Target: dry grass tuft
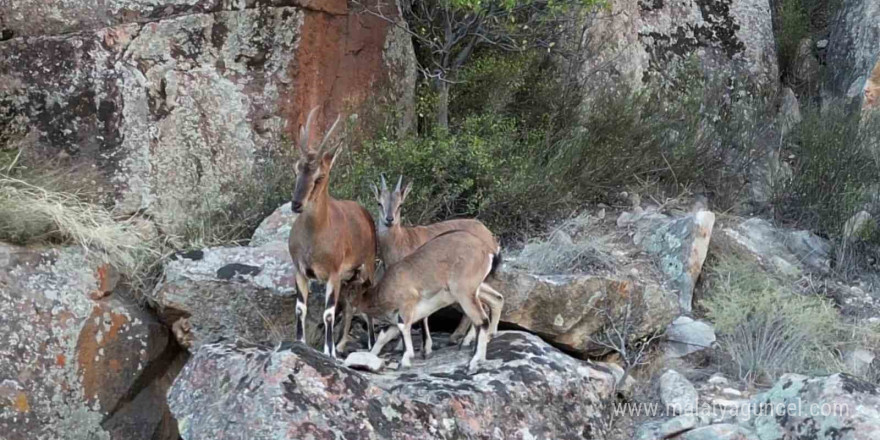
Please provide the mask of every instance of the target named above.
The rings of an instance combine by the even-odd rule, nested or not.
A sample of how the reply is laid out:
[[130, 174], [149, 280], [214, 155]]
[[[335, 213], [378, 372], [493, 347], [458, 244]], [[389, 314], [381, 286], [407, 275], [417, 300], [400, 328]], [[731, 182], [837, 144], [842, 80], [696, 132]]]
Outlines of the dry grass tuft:
[[74, 194], [50, 190], [13, 177], [0, 175], [0, 240], [23, 245], [45, 243], [54, 243], [79, 246], [88, 252], [90, 257], [111, 264], [124, 275], [133, 280], [139, 279], [152, 270], [163, 254], [163, 244], [136, 218], [116, 220], [111, 212], [99, 205], [88, 202]]
[[598, 221], [585, 213], [564, 222], [547, 235], [546, 239], [531, 239], [516, 259], [515, 264], [535, 273], [544, 274], [575, 273], [602, 270], [610, 270], [614, 268], [616, 259], [612, 256], [610, 238], [606, 236], [589, 235], [589, 231]]
[[814, 293], [802, 294], [793, 289], [793, 281], [768, 274], [754, 263], [735, 257], [717, 259], [709, 270], [709, 287], [702, 305], [715, 326], [720, 346], [731, 362], [732, 373], [749, 383], [773, 383], [782, 373], [825, 374], [849, 372], [840, 355], [851, 347], [872, 346], [880, 337], [875, 329], [849, 323], [826, 297]]

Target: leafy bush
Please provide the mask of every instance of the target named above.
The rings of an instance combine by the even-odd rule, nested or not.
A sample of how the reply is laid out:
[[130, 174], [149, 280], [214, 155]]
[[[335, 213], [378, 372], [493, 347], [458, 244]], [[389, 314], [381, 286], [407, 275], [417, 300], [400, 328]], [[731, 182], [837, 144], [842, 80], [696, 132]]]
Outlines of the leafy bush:
[[848, 112], [843, 106], [833, 105], [823, 111], [814, 108], [805, 110], [803, 120], [793, 131], [785, 141], [783, 151], [791, 157], [792, 172], [790, 180], [779, 182], [775, 189], [776, 211], [779, 220], [799, 227], [813, 230], [831, 237], [841, 237], [845, 222], [854, 214], [867, 206], [871, 194], [880, 182], [880, 166], [875, 158], [880, 131], [880, 122], [875, 118], [868, 118], [862, 124], [859, 113]]
[[745, 190], [752, 165], [763, 157], [766, 132], [774, 113], [771, 99], [759, 92], [746, 92], [746, 83], [718, 77], [705, 77], [692, 65], [685, 68], [669, 82], [670, 86], [651, 84], [642, 91], [632, 92], [623, 88], [605, 93], [593, 99], [583, 127], [558, 145], [555, 161], [565, 170], [565, 180], [572, 182], [579, 199], [592, 200], [603, 197], [608, 191], [637, 182], [659, 183], [659, 189], [672, 189], [677, 193], [684, 189], [691, 188], [706, 192], [717, 208], [725, 209], [736, 206]]
[[777, 56], [780, 68], [780, 75], [784, 82], [792, 87], [797, 91], [802, 91], [806, 85], [806, 91], [813, 85], [796, 83], [795, 70], [798, 50], [802, 40], [809, 37], [819, 38], [827, 33], [828, 21], [836, 12], [840, 6], [841, 0], [776, 0], [774, 7], [774, 27], [777, 46]]
[[[535, 214], [544, 206], [552, 205], [552, 197], [547, 197], [544, 201], [524, 198], [544, 188], [550, 188], [550, 183], [539, 182], [543, 174], [535, 164], [528, 162], [533, 154], [527, 150], [535, 142], [533, 137], [521, 137], [514, 121], [506, 118], [493, 116], [468, 117], [457, 134], [440, 132], [427, 137], [410, 137], [399, 140], [384, 138], [364, 144], [360, 150], [349, 152], [337, 167], [332, 181], [334, 196], [356, 199], [367, 206], [375, 206], [369, 184], [378, 183], [380, 174], [384, 172], [392, 185], [400, 175], [414, 184], [405, 206], [406, 218], [417, 225], [448, 218], [464, 216], [477, 216], [507, 232]], [[531, 203], [531, 209], [520, 209]]]
[[714, 324], [720, 345], [740, 378], [749, 382], [771, 383], [783, 373], [826, 374], [846, 370], [839, 356], [842, 350], [855, 344], [865, 337], [877, 337], [867, 328], [857, 332], [846, 323], [831, 303], [820, 295], [796, 293], [791, 287], [791, 281], [768, 274], [755, 264], [737, 256], [717, 259], [709, 270], [709, 285], [706, 297], [701, 303]]
[[810, 17], [803, 0], [780, 0], [777, 9], [777, 20], [778, 24], [776, 33], [778, 57], [782, 78], [789, 78], [793, 72], [794, 67], [800, 42], [810, 35]]

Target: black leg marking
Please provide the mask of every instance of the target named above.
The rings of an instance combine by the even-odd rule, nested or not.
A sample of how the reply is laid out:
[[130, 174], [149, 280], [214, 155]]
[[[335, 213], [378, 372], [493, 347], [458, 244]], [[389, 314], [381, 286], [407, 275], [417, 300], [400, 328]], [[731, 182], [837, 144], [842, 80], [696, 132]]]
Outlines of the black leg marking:
[[366, 322], [367, 320], [368, 342], [368, 349], [372, 350], [373, 346], [375, 346], [376, 342], [375, 335], [375, 331], [373, 323], [373, 320], [371, 316], [367, 315]]
[[301, 316], [302, 313], [298, 310], [296, 314], [295, 335], [298, 340], [305, 340], [305, 336]]

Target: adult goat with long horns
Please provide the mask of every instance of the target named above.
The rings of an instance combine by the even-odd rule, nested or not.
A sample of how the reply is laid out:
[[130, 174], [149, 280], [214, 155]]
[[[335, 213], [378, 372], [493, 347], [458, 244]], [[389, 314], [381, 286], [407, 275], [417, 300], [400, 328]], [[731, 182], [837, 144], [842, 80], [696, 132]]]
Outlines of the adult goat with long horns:
[[289, 239], [289, 251], [293, 262], [297, 291], [295, 339], [304, 343], [309, 279], [316, 279], [326, 283], [325, 302], [323, 321], [325, 326], [324, 353], [335, 358], [337, 351], [343, 349], [348, 340], [352, 315], [351, 307], [345, 307], [343, 336], [338, 345], [334, 344], [333, 335], [336, 307], [339, 303], [342, 282], [365, 288], [373, 283], [376, 263], [377, 243], [375, 227], [371, 216], [367, 210], [354, 201], [336, 200], [330, 196], [328, 190], [330, 173], [340, 150], [340, 146], [326, 148], [327, 143], [339, 121], [339, 116], [316, 148], [309, 147], [310, 129], [317, 107], [310, 111], [304, 127], [300, 128], [299, 147], [301, 151], [301, 158], [296, 165], [296, 185], [291, 202], [291, 208], [298, 215], [293, 224]]

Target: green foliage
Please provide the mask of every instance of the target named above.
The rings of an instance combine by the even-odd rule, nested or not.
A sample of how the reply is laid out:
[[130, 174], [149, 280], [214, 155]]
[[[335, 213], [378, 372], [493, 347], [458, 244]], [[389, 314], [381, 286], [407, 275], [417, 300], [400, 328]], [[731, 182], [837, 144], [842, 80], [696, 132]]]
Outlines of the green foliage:
[[816, 38], [823, 35], [827, 32], [829, 18], [834, 16], [840, 5], [841, 0], [778, 0], [775, 5], [774, 27], [777, 45], [777, 53], [780, 69], [780, 74], [784, 82], [793, 87], [796, 91], [803, 86], [811, 87], [816, 85], [804, 84], [798, 84], [794, 75], [795, 65], [800, 42], [805, 38], [811, 37]]
[[746, 90], [740, 84], [731, 84], [727, 78], [704, 77], [693, 68], [685, 68], [670, 81], [672, 88], [654, 84], [639, 92], [632, 92], [624, 88], [604, 93], [591, 100], [583, 128], [557, 145], [555, 162], [564, 168], [566, 181], [571, 182], [578, 199], [593, 200], [603, 197], [610, 191], [638, 182], [657, 183], [657, 188], [679, 192], [690, 187], [706, 192], [717, 208], [726, 209], [735, 206], [740, 200], [747, 183], [747, 175], [753, 164], [761, 159], [763, 148], [756, 147], [765, 142], [766, 130], [774, 113], [771, 99], [760, 93], [743, 93], [731, 96], [730, 90]]
[[834, 237], [841, 237], [846, 221], [869, 201], [870, 191], [880, 184], [880, 166], [874, 156], [880, 133], [880, 124], [876, 119], [868, 120], [862, 125], [859, 113], [848, 112], [842, 105], [832, 105], [823, 111], [814, 108], [804, 110], [802, 122], [796, 126], [785, 141], [783, 150], [791, 159], [792, 172], [790, 180], [779, 182], [775, 190], [776, 207], [779, 220]]
[[781, 0], [778, 9], [778, 19], [779, 25], [777, 31], [777, 45], [779, 64], [781, 70], [781, 74], [784, 78], [790, 75], [794, 65], [801, 40], [810, 35], [810, 20], [808, 12], [804, 6], [805, 0]]
[[531, 154], [528, 150], [534, 139], [530, 137], [521, 137], [513, 120], [495, 116], [476, 116], [466, 119], [457, 134], [442, 132], [426, 137], [411, 137], [400, 140], [384, 138], [365, 144], [362, 149], [348, 154], [336, 168], [332, 183], [334, 196], [356, 199], [366, 206], [376, 206], [368, 183], [378, 183], [380, 174], [384, 172], [392, 184], [400, 174], [414, 184], [404, 208], [406, 219], [416, 224], [423, 224], [443, 219], [464, 216], [477, 216], [497, 227], [500, 233], [512, 231], [532, 219], [545, 204], [525, 198], [542, 188], [549, 188], [550, 182], [538, 182], [544, 178], [540, 169], [529, 162]]
[[701, 303], [714, 325], [721, 347], [732, 361], [733, 372], [748, 382], [770, 383], [784, 373], [827, 374], [842, 370], [843, 366], [837, 354], [851, 337], [839, 313], [828, 300], [814, 294], [799, 294], [790, 289], [791, 281], [769, 275], [756, 264], [745, 259], [730, 257], [718, 260], [709, 270], [709, 286], [706, 298]]

